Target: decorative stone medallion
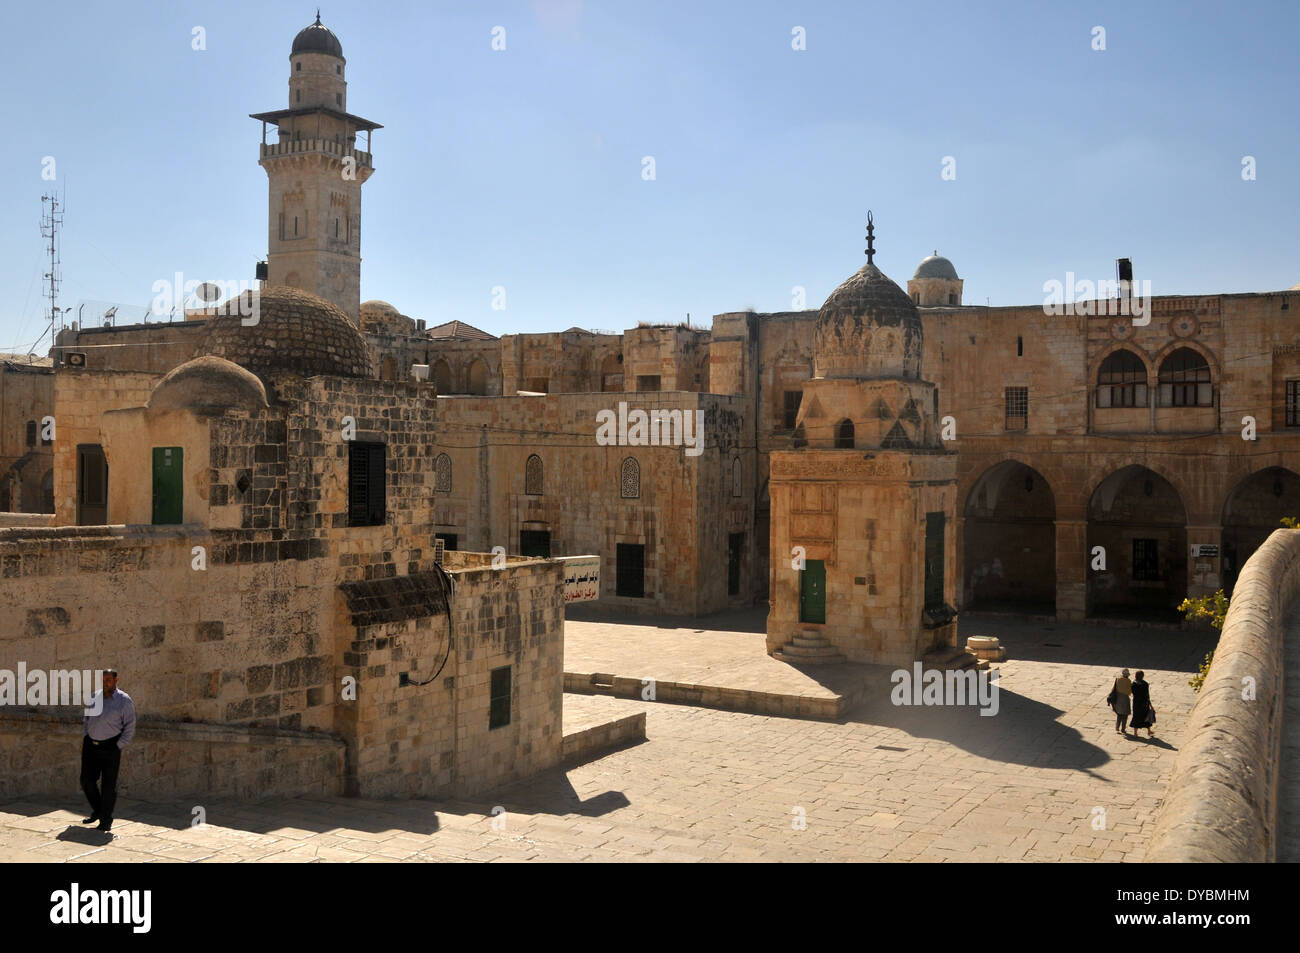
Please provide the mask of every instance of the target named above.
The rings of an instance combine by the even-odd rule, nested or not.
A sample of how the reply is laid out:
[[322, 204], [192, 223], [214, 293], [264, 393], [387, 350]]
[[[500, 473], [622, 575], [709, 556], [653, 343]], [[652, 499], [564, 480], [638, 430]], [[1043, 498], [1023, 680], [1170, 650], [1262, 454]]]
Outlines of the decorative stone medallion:
[[1174, 318], [1170, 323], [1169, 329], [1171, 334], [1179, 338], [1190, 338], [1196, 335], [1199, 330], [1199, 325], [1195, 318], [1191, 315], [1183, 315]]

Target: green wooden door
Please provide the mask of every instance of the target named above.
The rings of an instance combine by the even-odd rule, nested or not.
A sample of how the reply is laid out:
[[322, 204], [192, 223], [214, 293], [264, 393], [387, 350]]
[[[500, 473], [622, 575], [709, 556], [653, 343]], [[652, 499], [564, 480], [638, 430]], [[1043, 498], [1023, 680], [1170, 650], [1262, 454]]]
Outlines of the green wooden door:
[[824, 623], [826, 598], [825, 585], [825, 568], [823, 560], [806, 560], [806, 567], [801, 573], [800, 608], [800, 622]]
[[157, 447], [153, 449], [152, 470], [153, 496], [153, 525], [179, 524], [183, 522], [183, 452], [181, 447]]

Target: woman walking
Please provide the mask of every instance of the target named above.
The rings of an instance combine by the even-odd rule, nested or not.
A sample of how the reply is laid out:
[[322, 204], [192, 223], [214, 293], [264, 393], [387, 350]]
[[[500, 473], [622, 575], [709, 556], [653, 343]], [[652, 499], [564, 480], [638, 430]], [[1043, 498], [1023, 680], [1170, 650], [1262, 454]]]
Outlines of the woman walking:
[[1110, 696], [1113, 700], [1112, 707], [1116, 715], [1116, 725], [1115, 729], [1117, 733], [1127, 734], [1127, 724], [1131, 709], [1130, 698], [1132, 691], [1132, 684], [1129, 678], [1129, 670], [1125, 667], [1116, 679]]
[[1148, 732], [1148, 738], [1153, 737], [1152, 726], [1155, 722], [1154, 711], [1150, 704], [1149, 685], [1144, 679], [1144, 671], [1137, 671], [1134, 680], [1131, 685], [1132, 699], [1132, 719], [1131, 724], [1136, 737], [1138, 729], [1145, 727]]

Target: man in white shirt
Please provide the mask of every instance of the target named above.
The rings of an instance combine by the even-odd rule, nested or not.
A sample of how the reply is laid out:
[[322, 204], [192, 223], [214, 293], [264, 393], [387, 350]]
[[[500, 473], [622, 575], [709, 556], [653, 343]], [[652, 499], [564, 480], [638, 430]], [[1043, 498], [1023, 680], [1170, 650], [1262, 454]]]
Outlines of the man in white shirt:
[[[103, 671], [102, 690], [92, 697], [88, 710], [100, 709], [98, 714], [84, 716], [81, 779], [82, 788], [92, 808], [92, 814], [82, 822], [87, 824], [99, 821], [98, 831], [107, 832], [111, 831], [122, 749], [133, 740], [136, 718], [133, 703], [129, 695], [117, 688], [118, 674], [113, 668]], [[102, 775], [102, 789], [99, 783]]]

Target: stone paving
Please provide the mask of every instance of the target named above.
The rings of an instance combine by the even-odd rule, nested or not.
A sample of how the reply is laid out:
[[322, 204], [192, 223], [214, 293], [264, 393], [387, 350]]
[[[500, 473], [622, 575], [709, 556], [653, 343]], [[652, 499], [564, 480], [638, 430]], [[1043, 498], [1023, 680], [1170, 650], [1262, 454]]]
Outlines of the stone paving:
[[848, 664], [799, 668], [768, 656], [763, 638], [766, 608], [722, 613], [692, 621], [674, 617], [646, 617], [633, 622], [597, 609], [569, 607], [565, 630], [565, 673], [600, 673], [691, 685], [724, 687], [733, 690], [777, 694], [798, 698], [832, 701], [843, 695], [857, 696], [871, 666]]
[[[180, 861], [357, 862], [465, 860], [736, 861], [760, 860], [1113, 861], [1142, 859], [1193, 694], [1185, 682], [1214, 640], [1214, 634], [967, 618], [962, 633], [999, 635], [1012, 657], [1000, 665], [999, 713], [985, 718], [974, 708], [892, 706], [885, 692], [874, 693], [842, 722], [817, 722], [602, 697], [566, 695], [566, 727], [646, 710], [648, 740], [567, 771], [556, 769], [471, 801], [371, 801], [317, 798], [205, 803], [207, 827], [191, 828], [193, 803], [121, 804], [112, 842], [75, 824], [86, 809], [78, 798], [0, 803], [0, 861]], [[1118, 736], [1104, 699], [1116, 669], [1146, 669], [1159, 719], [1156, 740]]]

